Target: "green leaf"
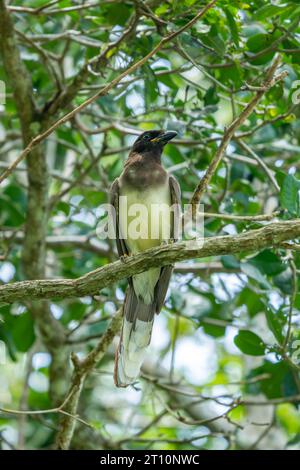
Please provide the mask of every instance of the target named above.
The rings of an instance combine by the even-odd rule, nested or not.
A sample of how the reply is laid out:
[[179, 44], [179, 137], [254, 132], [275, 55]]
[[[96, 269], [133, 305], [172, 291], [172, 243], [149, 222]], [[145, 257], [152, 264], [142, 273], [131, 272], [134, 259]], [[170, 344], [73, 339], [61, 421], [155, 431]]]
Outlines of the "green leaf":
[[279, 344], [282, 344], [284, 339], [283, 330], [283, 328], [286, 322], [286, 320], [282, 313], [282, 312], [279, 311], [275, 313], [269, 307], [266, 311], [266, 315], [267, 323], [270, 329], [274, 335]]
[[233, 255], [224, 255], [221, 257], [221, 261], [224, 267], [228, 269], [239, 269], [240, 267], [240, 261]]
[[272, 18], [274, 16], [279, 16], [283, 14], [291, 9], [291, 5], [284, 6], [280, 6], [269, 4], [258, 9], [252, 18], [255, 20], [260, 20], [260, 21]]
[[166, 2], [165, 4], [160, 5], [159, 7], [155, 9], [156, 16], [157, 15], [159, 16], [162, 15], [168, 11], [170, 7], [169, 6]]
[[239, 47], [239, 34], [237, 25], [235, 20], [228, 8], [224, 8], [224, 10], [228, 23], [231, 33], [231, 35], [232, 39], [237, 47]]
[[[272, 44], [281, 34], [280, 32], [275, 30], [273, 34], [265, 33], [260, 33], [252, 35], [247, 41], [247, 45], [249, 52], [250, 50], [250, 55], [259, 53], [259, 55], [256, 59], [251, 59], [251, 63], [255, 65], [262, 65], [266, 63], [272, 59], [275, 54], [275, 50], [270, 50], [268, 49]], [[260, 52], [266, 49], [266, 53], [260, 54]]]
[[70, 210], [71, 208], [69, 204], [63, 201], [60, 201], [57, 205], [57, 210], [62, 211], [67, 217], [70, 213]]
[[275, 398], [279, 398], [285, 396], [291, 396], [297, 394], [297, 387], [293, 376], [291, 370], [287, 364], [283, 361], [276, 363], [272, 363], [269, 361], [264, 361], [263, 365], [251, 371], [248, 378], [254, 378], [258, 376], [264, 376], [266, 377], [262, 380], [251, 382], [246, 387], [246, 392], [256, 395], [263, 392], [265, 396], [270, 399]]
[[264, 33], [258, 33], [253, 35], [248, 39], [247, 44], [247, 46], [250, 51], [254, 53], [260, 51], [258, 50], [263, 49], [266, 47], [267, 41], [267, 37], [268, 35]]
[[14, 343], [12, 337], [11, 333], [6, 326], [1, 323], [0, 324], [0, 340], [4, 342], [6, 346], [7, 350], [12, 361], [17, 361], [16, 352], [16, 348]]
[[288, 268], [287, 269], [274, 277], [273, 280], [274, 283], [284, 294], [289, 295], [291, 294], [293, 289], [292, 286], [292, 275], [291, 270], [292, 269]]
[[280, 193], [280, 201], [282, 206], [289, 211], [291, 215], [295, 216], [299, 216], [299, 199], [300, 181], [290, 174], [285, 177]]
[[99, 337], [105, 332], [109, 323], [109, 321], [107, 320], [103, 320], [89, 326], [87, 330], [89, 335], [99, 335]]
[[206, 334], [211, 336], [215, 338], [223, 337], [225, 335], [226, 329], [226, 328], [221, 326], [205, 323], [203, 322], [202, 324], [203, 330]]
[[17, 203], [17, 201], [3, 193], [0, 198], [0, 221], [1, 225], [12, 226], [18, 226], [24, 223], [24, 211]]
[[177, 92], [178, 88], [174, 82], [173, 79], [174, 78], [170, 75], [159, 75], [157, 78], [158, 82], [160, 82], [162, 83], [171, 89]]
[[213, 105], [219, 102], [219, 98], [217, 92], [216, 86], [211, 86], [206, 92], [205, 96], [204, 97], [204, 102], [205, 106], [212, 105]]
[[157, 83], [157, 79], [154, 72], [150, 66], [146, 64], [147, 65], [144, 65], [142, 69], [146, 76], [145, 81], [145, 101], [147, 106], [147, 110], [151, 106], [153, 102], [155, 102], [159, 94], [159, 91]]
[[248, 330], [241, 330], [234, 338], [234, 343], [244, 354], [256, 356], [261, 356], [265, 354], [266, 345], [259, 336], [252, 332]]
[[237, 303], [236, 304], [238, 307], [244, 305], [246, 306], [248, 313], [248, 314], [251, 318], [255, 316], [257, 314], [265, 310], [265, 306], [262, 300], [261, 296], [252, 291], [247, 287], [245, 287], [240, 293], [237, 299]]
[[[229, 307], [229, 303], [227, 302], [218, 303], [216, 300], [215, 295], [209, 293], [204, 296], [204, 300], [209, 300], [210, 304], [210, 308], [208, 312], [200, 318], [199, 324], [200, 323], [205, 333], [216, 338], [224, 336], [226, 331], [226, 327], [219, 324], [219, 320], [230, 321]], [[202, 301], [200, 305], [204, 303]]]
[[268, 275], [272, 276], [278, 274], [286, 269], [286, 266], [276, 254], [270, 250], [265, 250], [260, 253], [254, 257], [248, 260], [248, 263], [252, 264], [252, 265], [257, 267], [260, 271]]
[[297, 433], [292, 439], [287, 442], [287, 446], [290, 446], [295, 445], [300, 443], [300, 433]]
[[210, 30], [211, 31], [207, 34], [200, 34], [200, 40], [207, 46], [214, 50], [216, 54], [220, 56], [222, 58], [226, 50], [226, 45], [223, 40], [219, 34], [218, 28], [214, 25], [213, 25]]
[[125, 25], [130, 15], [131, 11], [131, 10], [124, 2], [116, 4], [110, 5], [103, 6], [106, 10], [105, 16], [109, 23], [115, 26], [116, 24], [121, 26]]
[[197, 0], [184, 0], [184, 4], [188, 7], [190, 7], [195, 3], [196, 3]]
[[195, 59], [199, 58], [199, 55], [203, 49], [205, 47], [201, 41], [197, 38], [188, 33], [183, 33], [181, 37], [181, 43], [182, 45], [186, 51], [191, 57]]
[[22, 352], [26, 352], [32, 345], [35, 339], [34, 325], [32, 317], [29, 313], [30, 312], [26, 312], [16, 317], [12, 323], [12, 328], [11, 332], [14, 343], [17, 349]]
[[1, 309], [2, 307], [6, 307], [10, 305], [9, 304], [4, 302], [0, 302], [0, 312], [1, 314]]
[[248, 262], [244, 263], [241, 263], [241, 271], [245, 274], [250, 278], [257, 282], [262, 288], [266, 289], [270, 289], [271, 285], [266, 278], [257, 267], [253, 265]]

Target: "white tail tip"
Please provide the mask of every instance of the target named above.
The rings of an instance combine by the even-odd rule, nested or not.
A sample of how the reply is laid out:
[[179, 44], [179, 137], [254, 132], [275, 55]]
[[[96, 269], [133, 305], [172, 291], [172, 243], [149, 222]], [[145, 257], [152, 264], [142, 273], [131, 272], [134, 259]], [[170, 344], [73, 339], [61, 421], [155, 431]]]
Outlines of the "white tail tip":
[[135, 382], [139, 375], [142, 364], [145, 358], [148, 346], [150, 342], [153, 325], [153, 321], [147, 322], [140, 320], [135, 320], [135, 325], [133, 328], [133, 323], [124, 319], [121, 338], [119, 346], [116, 352], [114, 377], [116, 386], [121, 387], [126, 387]]

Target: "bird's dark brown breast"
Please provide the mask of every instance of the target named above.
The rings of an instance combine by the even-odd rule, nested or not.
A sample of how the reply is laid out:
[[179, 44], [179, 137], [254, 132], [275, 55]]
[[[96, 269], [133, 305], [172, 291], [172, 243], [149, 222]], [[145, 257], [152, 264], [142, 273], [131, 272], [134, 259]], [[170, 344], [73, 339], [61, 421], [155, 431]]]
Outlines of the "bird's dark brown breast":
[[145, 189], [149, 187], [161, 186], [166, 181], [167, 173], [161, 165], [160, 161], [158, 161], [155, 155], [147, 154], [142, 156], [139, 154], [131, 154], [124, 166], [124, 170], [120, 178], [120, 185], [128, 187], [132, 186], [138, 189]]

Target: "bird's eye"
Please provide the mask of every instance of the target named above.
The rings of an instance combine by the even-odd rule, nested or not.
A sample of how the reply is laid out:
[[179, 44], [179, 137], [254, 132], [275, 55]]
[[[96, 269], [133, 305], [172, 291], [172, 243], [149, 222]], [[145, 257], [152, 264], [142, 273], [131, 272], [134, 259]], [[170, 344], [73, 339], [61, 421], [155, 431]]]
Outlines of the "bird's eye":
[[149, 134], [145, 134], [143, 137], [143, 140], [149, 140], [150, 139], [150, 135]]

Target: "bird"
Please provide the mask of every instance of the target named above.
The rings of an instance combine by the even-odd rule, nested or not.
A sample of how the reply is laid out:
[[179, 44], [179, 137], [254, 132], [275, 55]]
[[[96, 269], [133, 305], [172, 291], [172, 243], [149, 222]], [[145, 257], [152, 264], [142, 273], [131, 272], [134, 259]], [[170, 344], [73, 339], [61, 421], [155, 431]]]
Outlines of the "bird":
[[[121, 260], [127, 257], [166, 243], [176, 242], [179, 236], [181, 207], [180, 209], [181, 193], [179, 184], [175, 177], [167, 172], [162, 165], [161, 158], [164, 147], [177, 135], [176, 131], [151, 130], [142, 133], [135, 141], [128, 156], [121, 174], [112, 184], [110, 192], [110, 202], [114, 212], [114, 222], [117, 250]], [[123, 321], [120, 338], [115, 357], [114, 382], [117, 387], [126, 387], [135, 383], [139, 376], [141, 367], [147, 354], [147, 350], [150, 343], [155, 314], [160, 312], [164, 303], [172, 272], [173, 266], [169, 265], [164, 267], [153, 268], [129, 278], [123, 308]], [[138, 224], [141, 230], [136, 232], [132, 228], [134, 224], [134, 214], [138, 203], [144, 209]]]

